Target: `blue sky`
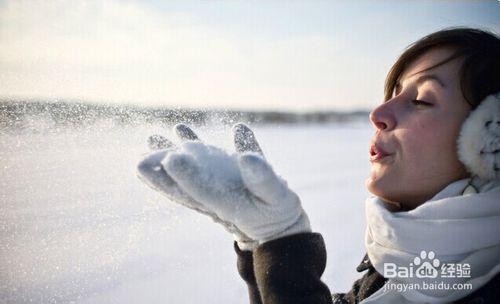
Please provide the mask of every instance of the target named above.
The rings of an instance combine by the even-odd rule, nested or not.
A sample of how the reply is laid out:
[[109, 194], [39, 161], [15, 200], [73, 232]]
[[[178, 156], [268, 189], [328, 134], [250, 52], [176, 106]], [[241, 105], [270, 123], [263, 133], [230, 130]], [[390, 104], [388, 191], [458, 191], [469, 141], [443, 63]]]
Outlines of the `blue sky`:
[[429, 33], [450, 26], [468, 26], [488, 29], [500, 34], [500, 1], [492, 1], [222, 1], [21, 1], [0, 1], [0, 96], [21, 98], [74, 99], [111, 103], [128, 103], [157, 106], [202, 108], [262, 109], [301, 111], [370, 109], [382, 101], [383, 85], [387, 71], [407, 45]]

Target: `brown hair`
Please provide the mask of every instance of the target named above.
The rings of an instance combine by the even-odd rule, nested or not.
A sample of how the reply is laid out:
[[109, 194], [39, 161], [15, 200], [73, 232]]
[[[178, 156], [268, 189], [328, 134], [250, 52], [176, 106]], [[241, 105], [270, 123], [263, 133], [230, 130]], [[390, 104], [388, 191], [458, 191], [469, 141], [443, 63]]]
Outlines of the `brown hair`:
[[392, 67], [389, 72], [386, 79], [384, 91], [384, 100], [386, 101], [392, 98], [396, 84], [406, 67], [420, 56], [432, 48], [441, 47], [450, 47], [455, 51], [452, 55], [446, 59], [426, 69], [428, 70], [446, 63], [456, 58], [463, 57], [463, 63], [460, 69], [460, 85], [463, 96], [473, 109], [488, 95], [496, 93], [500, 91], [500, 38], [494, 33], [478, 29], [459, 27], [454, 27], [441, 30], [430, 34], [413, 43], [406, 48]]

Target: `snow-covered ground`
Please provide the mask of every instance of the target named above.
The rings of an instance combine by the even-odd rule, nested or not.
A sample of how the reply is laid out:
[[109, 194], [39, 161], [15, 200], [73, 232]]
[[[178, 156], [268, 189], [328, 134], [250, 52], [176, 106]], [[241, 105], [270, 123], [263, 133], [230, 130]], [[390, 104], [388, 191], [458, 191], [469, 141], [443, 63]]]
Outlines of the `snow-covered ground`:
[[[238, 276], [231, 236], [221, 227], [188, 209], [175, 205], [140, 182], [135, 173], [136, 163], [147, 150], [146, 139], [151, 133], [161, 133], [173, 139], [172, 131], [149, 126], [135, 127], [115, 126], [111, 124], [79, 129], [64, 129], [54, 132], [13, 134], [0, 131], [0, 300], [4, 303], [248, 303], [245, 284]], [[363, 185], [369, 171], [368, 146], [373, 131], [369, 123], [306, 126], [262, 126], [253, 128], [263, 150], [277, 172], [288, 180], [290, 187], [298, 193], [309, 216], [314, 230], [323, 234], [328, 249], [328, 263], [323, 278], [332, 291], [346, 291], [359, 275], [354, 269], [363, 257], [364, 201], [369, 194]], [[213, 125], [195, 129], [204, 141], [231, 149], [231, 133], [228, 126]]]

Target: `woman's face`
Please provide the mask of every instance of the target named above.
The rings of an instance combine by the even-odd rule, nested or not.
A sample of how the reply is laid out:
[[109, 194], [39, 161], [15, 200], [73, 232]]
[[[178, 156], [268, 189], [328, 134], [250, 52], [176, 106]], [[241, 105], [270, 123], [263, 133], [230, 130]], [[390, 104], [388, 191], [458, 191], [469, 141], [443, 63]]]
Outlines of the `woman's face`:
[[470, 111], [470, 107], [462, 95], [458, 75], [462, 59], [455, 59], [432, 69], [423, 71], [449, 57], [454, 50], [446, 48], [436, 48], [428, 51], [419, 57], [404, 70], [392, 98], [374, 109], [370, 115], [370, 119], [376, 130], [370, 150], [371, 160], [371, 172], [366, 181], [366, 186], [370, 192], [389, 202], [399, 202], [403, 209], [412, 209], [428, 200], [450, 183], [468, 176], [463, 165], [458, 160], [456, 144], [461, 125]]

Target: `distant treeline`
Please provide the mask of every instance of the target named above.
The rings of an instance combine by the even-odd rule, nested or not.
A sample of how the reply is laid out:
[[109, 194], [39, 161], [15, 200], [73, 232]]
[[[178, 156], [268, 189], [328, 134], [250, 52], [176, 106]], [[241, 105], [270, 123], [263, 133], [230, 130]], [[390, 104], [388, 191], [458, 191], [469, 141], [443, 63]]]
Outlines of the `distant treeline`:
[[150, 123], [151, 124], [157, 123], [171, 125], [182, 122], [197, 125], [212, 123], [230, 124], [238, 122], [265, 124], [327, 123], [353, 121], [368, 121], [368, 111], [356, 111], [347, 113], [331, 111], [301, 113], [270, 111], [246, 111], [224, 110], [203, 110], [160, 108], [151, 108], [127, 105], [105, 105], [75, 102], [16, 101], [0, 101], [0, 128], [22, 128], [35, 120], [43, 119], [57, 126], [81, 126], [90, 125], [102, 120], [112, 120], [117, 123], [127, 125]]

